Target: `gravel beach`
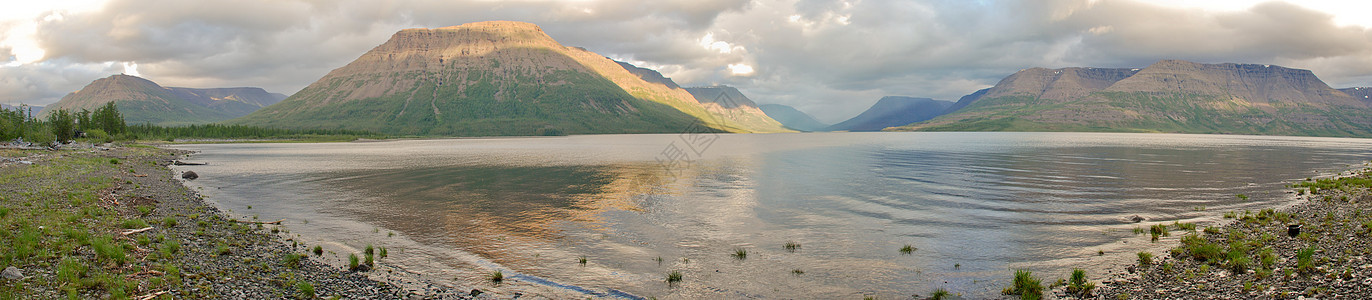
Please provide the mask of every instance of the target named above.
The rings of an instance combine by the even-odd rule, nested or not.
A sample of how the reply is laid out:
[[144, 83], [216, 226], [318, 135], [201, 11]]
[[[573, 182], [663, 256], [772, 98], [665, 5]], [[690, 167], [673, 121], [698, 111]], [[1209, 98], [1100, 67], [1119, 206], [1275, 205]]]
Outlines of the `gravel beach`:
[[[1336, 178], [1297, 182], [1290, 193], [1296, 193], [1299, 202], [1289, 208], [1225, 213], [1224, 217], [1232, 221], [1222, 226], [1169, 232], [1182, 237], [1180, 245], [1167, 253], [1152, 253], [1153, 258], [1150, 264], [1137, 263], [1129, 267], [1133, 273], [1114, 274], [1100, 283], [1094, 299], [1372, 299], [1372, 213], [1372, 182], [1365, 168]], [[1291, 232], [1290, 225], [1300, 225], [1299, 233]]]
[[286, 229], [249, 220], [232, 220], [179, 182], [181, 175], [166, 167], [187, 153], [139, 145], [123, 145], [52, 151], [0, 149], [0, 209], [0, 225], [4, 225], [4, 253], [0, 266], [6, 269], [0, 281], [0, 299], [105, 298], [162, 299], [180, 298], [259, 299], [301, 298], [384, 299], [470, 299], [473, 292], [417, 280], [390, 280], [377, 278], [407, 278], [403, 276], [367, 276], [369, 272], [396, 272], [395, 268], [383, 268], [385, 259], [379, 259], [376, 266], [353, 271], [314, 260], [309, 245], [300, 245], [283, 234]]

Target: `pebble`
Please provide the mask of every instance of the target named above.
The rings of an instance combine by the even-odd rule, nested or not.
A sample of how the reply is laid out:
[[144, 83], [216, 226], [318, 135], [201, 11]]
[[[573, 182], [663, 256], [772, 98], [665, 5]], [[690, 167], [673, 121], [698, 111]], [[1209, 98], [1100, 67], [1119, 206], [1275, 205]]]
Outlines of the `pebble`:
[[21, 270], [13, 266], [11, 266], [6, 268], [0, 273], [0, 277], [7, 279], [16, 280], [21, 279], [24, 277]]

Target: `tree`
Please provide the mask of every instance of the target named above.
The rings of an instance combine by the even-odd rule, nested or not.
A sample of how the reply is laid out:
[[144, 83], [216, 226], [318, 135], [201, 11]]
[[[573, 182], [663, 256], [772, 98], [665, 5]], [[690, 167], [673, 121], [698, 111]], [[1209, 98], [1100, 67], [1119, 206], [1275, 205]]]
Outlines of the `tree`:
[[48, 116], [48, 122], [57, 142], [64, 143], [73, 139], [75, 127], [75, 120], [72, 114], [64, 110], [57, 110]]
[[111, 135], [117, 135], [126, 132], [127, 127], [125, 121], [114, 102], [108, 102], [93, 112], [90, 118], [93, 123], [93, 128], [100, 129]]

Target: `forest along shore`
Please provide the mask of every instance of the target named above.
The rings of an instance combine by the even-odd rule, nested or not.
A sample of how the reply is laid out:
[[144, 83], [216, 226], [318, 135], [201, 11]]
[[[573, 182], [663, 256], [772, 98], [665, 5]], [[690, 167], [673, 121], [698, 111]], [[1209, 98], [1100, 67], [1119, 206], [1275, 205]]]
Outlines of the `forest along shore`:
[[174, 171], [166, 167], [185, 152], [140, 145], [121, 145], [77, 150], [42, 150], [0, 149], [0, 250], [0, 299], [50, 299], [62, 297], [132, 299], [209, 298], [248, 299], [287, 298], [406, 299], [469, 299], [471, 294], [445, 286], [379, 281], [367, 277], [365, 264], [355, 271], [317, 261], [311, 248], [275, 234], [285, 230], [274, 225], [230, 218], [202, 200], [198, 194], [179, 183]]
[[1169, 232], [1181, 236], [1180, 245], [1166, 253], [1140, 254], [1139, 262], [1131, 266], [1132, 273], [1115, 274], [1101, 283], [1097, 297], [1108, 299], [1154, 299], [1337, 298], [1364, 299], [1372, 298], [1372, 169], [1365, 167], [1341, 177], [1296, 182], [1291, 189], [1302, 201], [1289, 208], [1225, 213], [1224, 217], [1233, 221], [1223, 226]]

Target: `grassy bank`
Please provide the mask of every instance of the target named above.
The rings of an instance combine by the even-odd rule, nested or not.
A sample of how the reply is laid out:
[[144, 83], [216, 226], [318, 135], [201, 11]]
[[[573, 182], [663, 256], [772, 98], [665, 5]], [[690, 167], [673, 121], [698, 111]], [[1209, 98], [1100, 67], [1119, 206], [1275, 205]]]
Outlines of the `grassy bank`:
[[242, 299], [284, 298], [405, 298], [411, 294], [389, 283], [374, 281], [361, 274], [308, 259], [308, 247], [276, 236], [275, 232], [288, 232], [287, 228], [235, 220], [224, 216], [174, 179], [175, 172], [165, 167], [180, 154], [175, 151], [136, 145], [123, 145], [110, 150], [0, 150], [0, 268], [14, 267], [22, 277], [18, 279], [0, 279], [0, 299], [128, 299], [219, 298]]

